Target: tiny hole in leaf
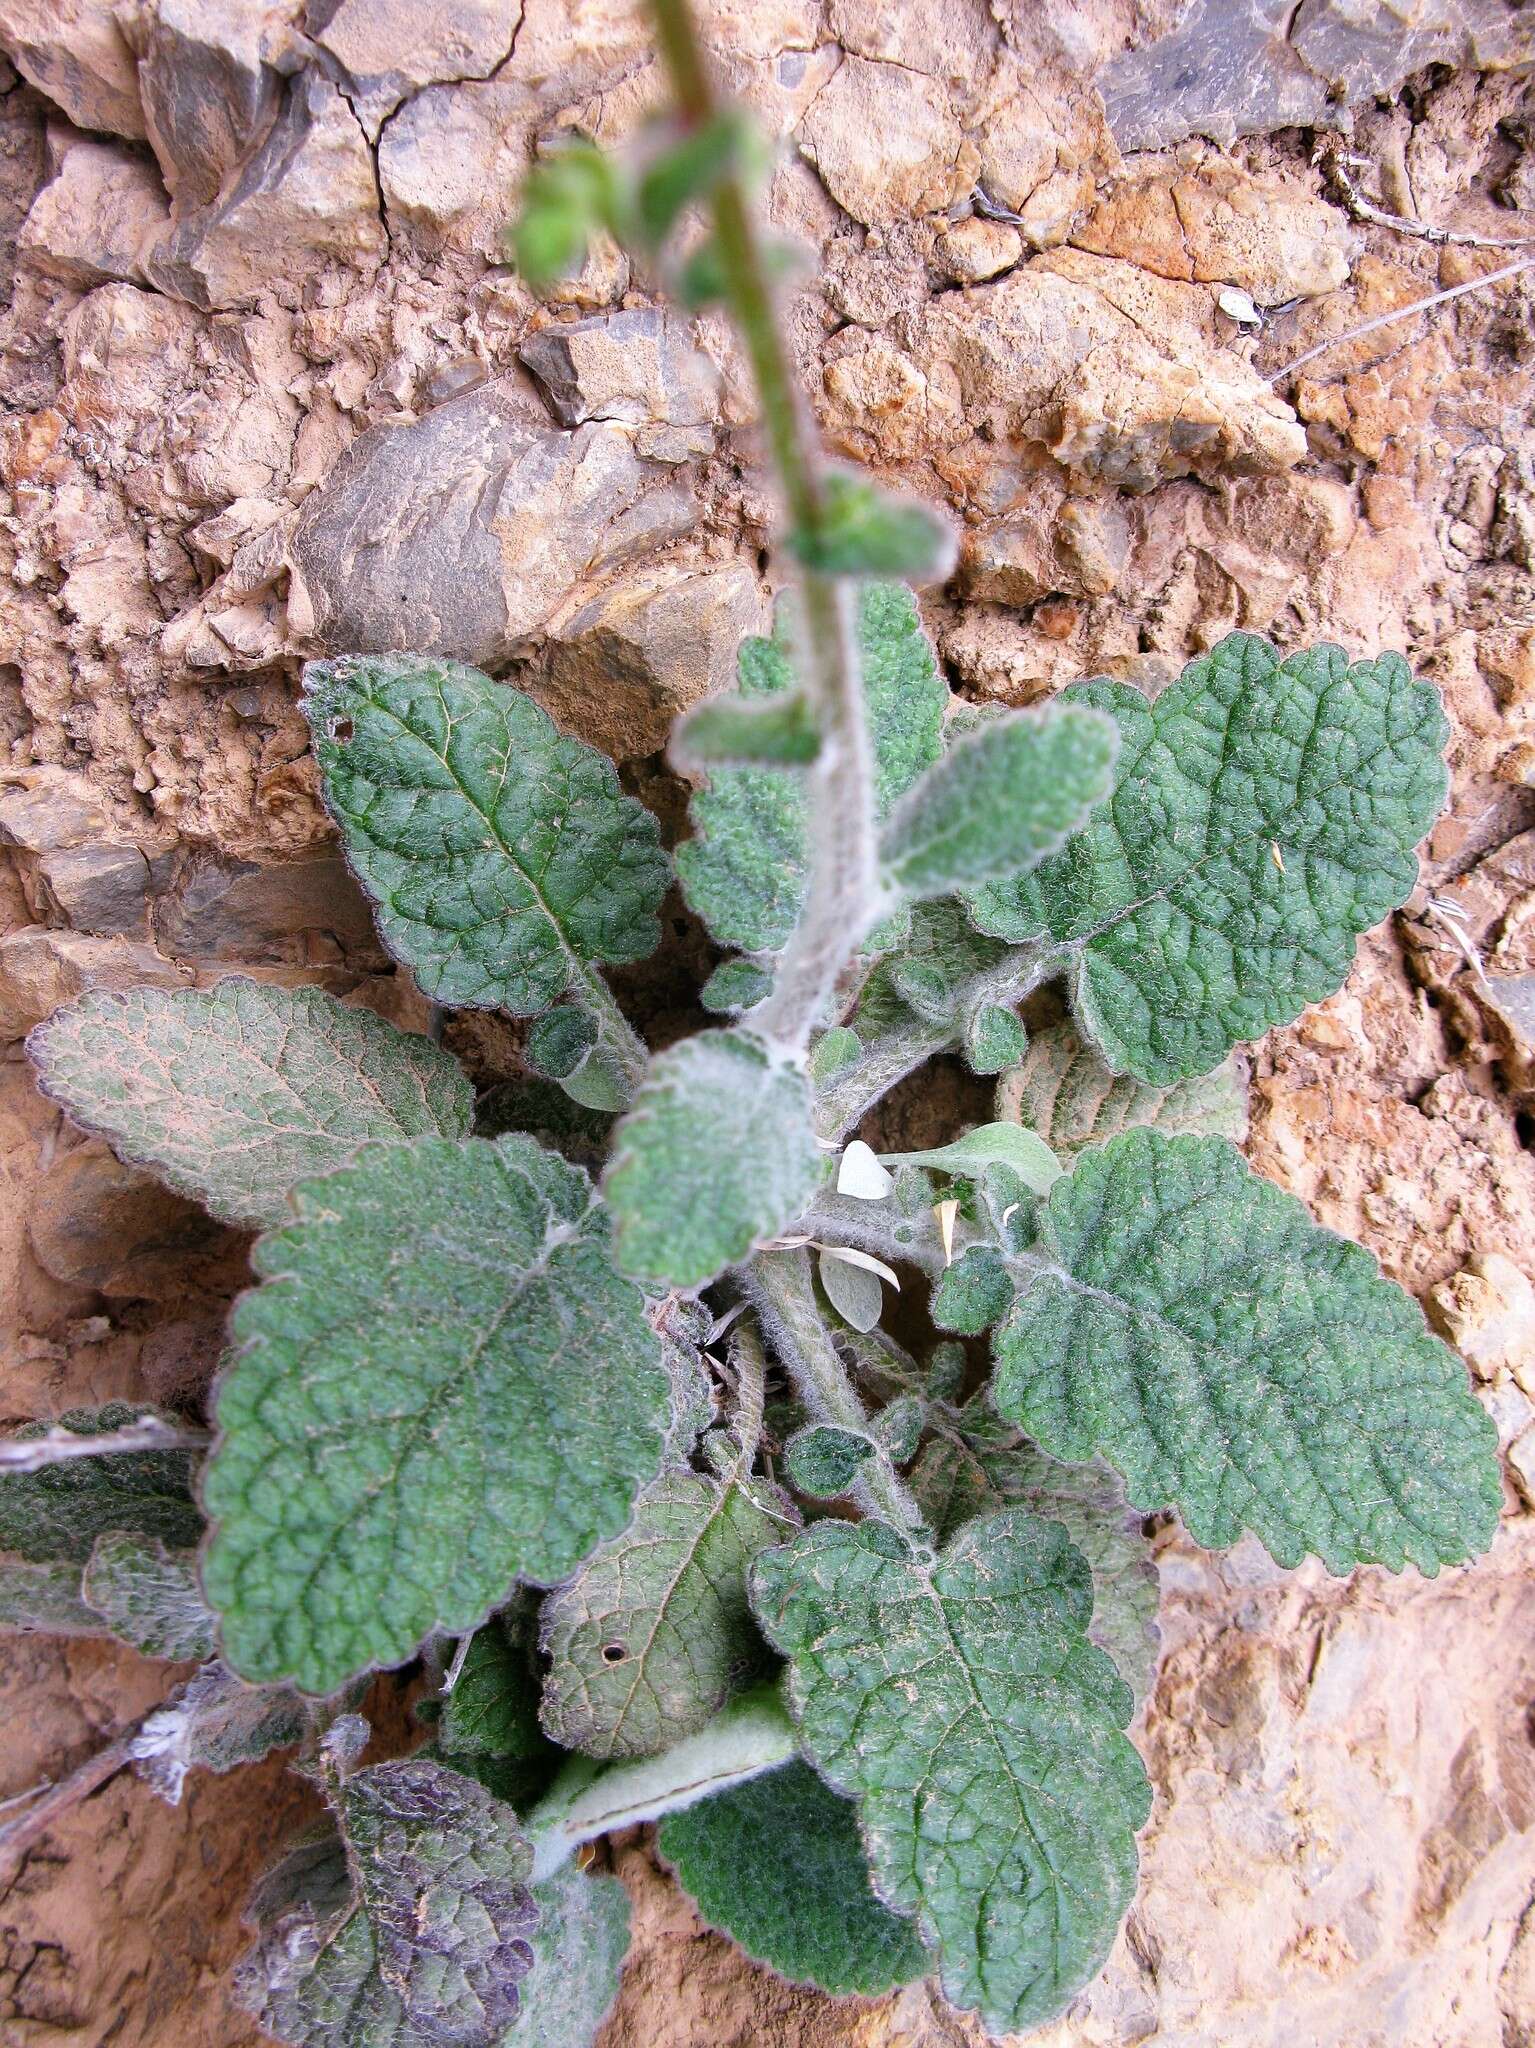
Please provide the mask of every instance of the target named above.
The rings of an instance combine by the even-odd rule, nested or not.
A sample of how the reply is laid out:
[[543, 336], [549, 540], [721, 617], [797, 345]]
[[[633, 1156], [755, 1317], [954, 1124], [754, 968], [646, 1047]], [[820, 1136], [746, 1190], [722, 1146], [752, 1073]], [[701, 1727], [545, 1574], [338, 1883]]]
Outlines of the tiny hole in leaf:
[[610, 1665], [615, 1665], [624, 1661], [627, 1654], [625, 1646], [618, 1643], [609, 1643], [603, 1647], [601, 1654], [604, 1662]]
[[338, 744], [345, 744], [354, 736], [354, 722], [350, 717], [335, 720], [331, 727], [331, 736]]

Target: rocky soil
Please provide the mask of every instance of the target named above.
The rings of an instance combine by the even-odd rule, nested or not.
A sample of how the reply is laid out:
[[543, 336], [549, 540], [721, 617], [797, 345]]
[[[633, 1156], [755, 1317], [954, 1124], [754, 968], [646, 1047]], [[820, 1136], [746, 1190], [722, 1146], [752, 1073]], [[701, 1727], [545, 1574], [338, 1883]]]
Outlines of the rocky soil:
[[[1453, 721], [1454, 794], [1408, 911], [1366, 945], [1344, 990], [1256, 1054], [1250, 1156], [1415, 1291], [1470, 1364], [1508, 1452], [1507, 1518], [1489, 1559], [1436, 1581], [1279, 1572], [1250, 1547], [1218, 1560], [1161, 1531], [1166, 1656], [1139, 1734], [1157, 1787], [1140, 1900], [1105, 1974], [1039, 2048], [1535, 2048], [1535, 541], [1535, 269], [1349, 340], [1360, 323], [1508, 264], [1518, 251], [1433, 241], [1361, 217], [1357, 204], [1490, 240], [1535, 231], [1535, 14], [1498, 0], [1086, 0], [712, 0], [700, 7], [722, 68], [778, 144], [770, 213], [807, 250], [789, 301], [799, 370], [831, 445], [955, 511], [964, 552], [927, 615], [956, 688], [1013, 704], [1097, 670], [1153, 687], [1230, 627], [1405, 652], [1442, 685]], [[740, 365], [720, 324], [683, 321], [611, 246], [542, 300], [498, 262], [511, 192], [533, 155], [572, 128], [618, 144], [657, 106], [662, 88], [634, 0], [0, 0], [0, 257], [11, 294], [0, 329], [0, 1143], [1, 1420], [119, 1394], [196, 1405], [247, 1247], [68, 1128], [32, 1088], [16, 1041], [84, 987], [208, 983], [231, 970], [322, 985], [411, 1024], [422, 1011], [383, 957], [329, 839], [294, 697], [304, 656], [343, 648], [438, 647], [505, 673], [606, 750], [673, 830], [681, 800], [657, 753], [675, 712], [717, 685], [766, 606], [769, 521]], [[245, 1889], [309, 1796], [279, 1762], [237, 1780], [199, 1779], [176, 1810], [119, 1777], [39, 1847], [0, 1903], [0, 2043], [245, 2048], [255, 2037], [223, 1999]], [[977, 2039], [921, 1989], [876, 2006], [837, 2005], [772, 1982], [699, 1927], [636, 1837], [612, 1851], [638, 1902], [636, 1943], [603, 2048], [933, 2048]], [[0, 1799], [76, 1765], [182, 1675], [103, 1645], [16, 1637], [0, 1646]], [[657, 1041], [683, 1028], [703, 944], [679, 910], [674, 944], [631, 988]], [[486, 1078], [516, 1059], [513, 1035], [481, 1019], [455, 1047]]]

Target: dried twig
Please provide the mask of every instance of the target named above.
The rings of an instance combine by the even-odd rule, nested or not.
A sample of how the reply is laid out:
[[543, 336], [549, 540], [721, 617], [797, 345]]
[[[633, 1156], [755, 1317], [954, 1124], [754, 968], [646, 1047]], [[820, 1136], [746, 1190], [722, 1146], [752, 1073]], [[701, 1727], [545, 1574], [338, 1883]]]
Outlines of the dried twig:
[[1333, 151], [1325, 159], [1326, 170], [1341, 202], [1354, 218], [1421, 239], [1433, 245], [1498, 249], [1523, 247], [1535, 244], [1535, 234], [1495, 237], [1438, 227], [1379, 208], [1364, 196], [1352, 175], [1352, 168], [1367, 168], [1369, 159]]
[[32, 1806], [0, 1829], [0, 1891], [10, 1885], [30, 1849], [66, 1813], [107, 1782], [131, 1761], [131, 1744], [142, 1723], [134, 1724], [66, 1777], [49, 1788]]
[[1535, 267], [1535, 255], [1530, 255], [1503, 266], [1485, 275], [1437, 292], [1379, 315], [1346, 332], [1324, 340], [1269, 375], [1266, 382], [1275, 384], [1318, 357], [1336, 347], [1361, 338], [1383, 327], [1429, 309], [1506, 280]]
[[53, 1429], [38, 1437], [0, 1442], [0, 1473], [27, 1473], [70, 1460], [112, 1454], [186, 1449], [205, 1450], [212, 1442], [212, 1432], [202, 1427], [169, 1424], [155, 1416], [144, 1416], [114, 1431], [93, 1435], [79, 1434], [66, 1429]]

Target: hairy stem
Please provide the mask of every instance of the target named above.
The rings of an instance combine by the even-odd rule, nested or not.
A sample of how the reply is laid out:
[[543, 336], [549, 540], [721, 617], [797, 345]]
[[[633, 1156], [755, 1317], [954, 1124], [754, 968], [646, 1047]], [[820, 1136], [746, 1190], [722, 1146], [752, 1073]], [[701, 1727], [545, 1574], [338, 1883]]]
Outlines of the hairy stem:
[[[600, 1069], [612, 1078], [625, 1107], [639, 1087], [649, 1062], [648, 1048], [627, 1020], [601, 974], [590, 968], [584, 970], [577, 999], [596, 1025], [598, 1036], [585, 1065], [600, 1062]], [[575, 1101], [585, 1101], [578, 1074], [569, 1078], [577, 1087], [565, 1087]], [[593, 1107], [608, 1106], [600, 1100], [587, 1104]]]
[[64, 1429], [54, 1429], [30, 1439], [0, 1443], [0, 1473], [33, 1473], [58, 1463], [113, 1454], [206, 1449], [212, 1442], [212, 1432], [202, 1427], [170, 1424], [155, 1416], [144, 1416], [113, 1431], [89, 1436]]
[[767, 1685], [741, 1697], [722, 1711], [709, 1726], [661, 1755], [603, 1767], [581, 1757], [571, 1758], [548, 1793], [527, 1818], [526, 1828], [534, 1850], [533, 1882], [539, 1882], [561, 1867], [581, 1844], [617, 1829], [652, 1821], [785, 1764], [797, 1753], [794, 1732], [775, 1685]]
[[743, 1469], [749, 1470], [760, 1442], [764, 1417], [766, 1362], [762, 1343], [757, 1331], [748, 1320], [737, 1324], [731, 1341], [730, 1356], [735, 1375], [736, 1395], [735, 1431], [741, 1447]]
[[[801, 673], [818, 721], [822, 746], [807, 779], [811, 844], [806, 909], [783, 954], [773, 991], [751, 1017], [753, 1028], [797, 1057], [826, 1011], [838, 974], [880, 909], [872, 755], [864, 709], [850, 584], [805, 567], [799, 574], [802, 634]], [[792, 530], [808, 538], [821, 528], [823, 509], [817, 446], [805, 420], [776, 317], [774, 298], [748, 196], [738, 175], [722, 180], [713, 197], [715, 242], [728, 305], [740, 332], [758, 392], [764, 431]], [[688, 0], [650, 0], [682, 119], [695, 126], [711, 121], [719, 111]]]
[[[775, 1352], [813, 1415], [819, 1420], [857, 1431], [867, 1431], [869, 1418], [826, 1329], [814, 1296], [809, 1260], [803, 1251], [757, 1253], [745, 1270], [745, 1284], [756, 1305]], [[870, 1459], [853, 1497], [863, 1507], [912, 1535], [925, 1530], [924, 1517], [884, 1454]]]

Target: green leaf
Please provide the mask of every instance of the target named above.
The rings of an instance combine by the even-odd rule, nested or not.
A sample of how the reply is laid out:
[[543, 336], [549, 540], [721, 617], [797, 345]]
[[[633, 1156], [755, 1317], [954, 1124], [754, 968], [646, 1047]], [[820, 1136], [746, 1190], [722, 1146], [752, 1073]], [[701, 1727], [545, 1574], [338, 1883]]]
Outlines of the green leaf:
[[801, 1213], [822, 1175], [822, 1160], [811, 1131], [809, 1082], [801, 1068], [780, 1061], [745, 1031], [720, 1029], [688, 1038], [655, 1058], [618, 1133], [604, 1191], [615, 1221], [617, 1258], [623, 1270], [644, 1281], [686, 1288], [705, 1284]]
[[920, 1395], [908, 1394], [891, 1401], [880, 1413], [873, 1424], [877, 1441], [894, 1465], [903, 1466], [915, 1456], [928, 1415], [928, 1404]]
[[792, 1982], [810, 1983], [832, 1996], [875, 1995], [924, 1976], [931, 1964], [909, 1921], [892, 1914], [874, 1895], [852, 1804], [797, 1761], [664, 1819], [657, 1845], [707, 1924], [726, 1933], [746, 1954]]
[[598, 1028], [591, 1015], [573, 1004], [561, 1004], [534, 1021], [529, 1030], [524, 1050], [528, 1064], [538, 1076], [562, 1081], [579, 1069], [598, 1040]]
[[647, 163], [639, 178], [636, 199], [636, 226], [638, 238], [651, 249], [657, 248], [674, 227], [680, 214], [689, 206], [709, 200], [725, 179], [741, 175], [753, 176], [763, 160], [755, 129], [745, 110], [728, 105], [697, 125], [683, 129]]
[[578, 1164], [595, 1170], [606, 1156], [614, 1120], [611, 1115], [575, 1103], [561, 1087], [535, 1077], [497, 1084], [486, 1092], [477, 1106], [475, 1134], [489, 1139], [521, 1131]]
[[1041, 1261], [996, 1340], [995, 1405], [1056, 1457], [1082, 1461], [1099, 1450], [1126, 1476], [1131, 1501], [1142, 1511], [1175, 1504], [1196, 1542], [1228, 1546], [1249, 1528], [1282, 1565], [1314, 1552], [1337, 1574], [1367, 1561], [1434, 1571], [1486, 1548], [1497, 1522], [1500, 1494], [1493, 1425], [1469, 1390], [1463, 1365], [1427, 1329], [1418, 1305], [1383, 1277], [1369, 1253], [1315, 1225], [1301, 1203], [1253, 1174], [1225, 1141], [1136, 1130], [1085, 1153], [1053, 1190], [1042, 1214]]
[[930, 1438], [909, 1480], [913, 1492], [937, 1534], [946, 1537], [974, 1515], [1010, 1505], [1023, 1506], [1039, 1518], [1059, 1523], [1092, 1568], [1094, 1605], [1088, 1638], [1106, 1651], [1139, 1700], [1150, 1691], [1159, 1647], [1159, 1578], [1140, 1515], [1129, 1507], [1121, 1477], [1101, 1461], [1066, 1466], [1047, 1456], [992, 1410], [984, 1390], [965, 1406], [951, 1428]]
[[765, 1654], [750, 1617], [744, 1575], [753, 1556], [781, 1539], [792, 1518], [787, 1501], [764, 1483], [737, 1476], [727, 1479], [667, 1473], [641, 1495], [629, 1528], [593, 1553], [570, 1583], [549, 1596], [544, 1608], [540, 1645], [549, 1661], [541, 1713], [545, 1730], [560, 1745], [600, 1758], [650, 1755], [703, 1728], [732, 1695], [762, 1675]]
[[677, 725], [668, 748], [677, 767], [685, 772], [710, 767], [804, 767], [815, 761], [820, 751], [820, 733], [810, 701], [796, 690], [759, 702], [730, 696], [703, 704]]
[[520, 1595], [517, 1604], [476, 1631], [455, 1684], [442, 1701], [436, 1732], [444, 1753], [524, 1758], [541, 1754], [547, 1746], [539, 1725], [538, 1706], [540, 1682], [536, 1657], [536, 1615], [530, 1602]]
[[[155, 1450], [114, 1453], [64, 1460], [31, 1472], [0, 1472], [0, 1549], [37, 1562], [87, 1562], [98, 1535], [110, 1530], [129, 1530], [145, 1537], [159, 1537], [174, 1548], [195, 1546], [204, 1526], [190, 1489], [195, 1455], [185, 1451]], [[114, 1402], [97, 1409], [73, 1409], [47, 1422], [31, 1423], [12, 1433], [11, 1442], [33, 1441], [56, 1427], [84, 1437], [110, 1433], [152, 1411], [141, 1403]]]
[[1208, 1074], [1158, 1087], [1111, 1073], [1097, 1053], [1085, 1043], [1068, 1021], [1038, 1033], [1030, 1042], [1019, 1065], [1002, 1077], [997, 1090], [997, 1115], [1034, 1129], [1063, 1159], [1137, 1126], [1152, 1126], [1169, 1136], [1182, 1133], [1219, 1136], [1241, 1141], [1247, 1129], [1246, 1082], [1238, 1057], [1233, 1055]]
[[218, 1445], [203, 1477], [204, 1506], [217, 1525], [203, 1574], [230, 1663], [251, 1679], [289, 1678], [322, 1695], [370, 1666], [399, 1664], [433, 1629], [462, 1634], [504, 1600], [517, 1577], [546, 1585], [567, 1576], [597, 1542], [624, 1527], [639, 1487], [659, 1468], [669, 1386], [641, 1297], [609, 1264], [609, 1224], [585, 1175], [519, 1134], [492, 1141], [422, 1139], [409, 1146], [369, 1148], [351, 1167], [295, 1191], [296, 1222], [259, 1240], [253, 1259], [264, 1284], [240, 1300], [233, 1322], [240, 1349], [217, 1388]]
[[877, 1445], [869, 1435], [836, 1425], [814, 1424], [798, 1430], [785, 1445], [786, 1468], [791, 1484], [800, 1492], [815, 1500], [845, 1497], [857, 1483], [867, 1462], [877, 1455]]
[[450, 1006], [493, 1007], [527, 1017], [592, 984], [592, 962], [624, 963], [645, 958], [659, 942], [658, 908], [670, 878], [655, 818], [620, 788], [613, 764], [589, 745], [561, 734], [533, 701], [458, 662], [392, 654], [308, 665], [304, 701], [330, 812], [340, 828], [348, 859], [373, 902], [383, 941], [433, 999]]
[[248, 1912], [261, 1931], [258, 1946], [235, 1972], [235, 1995], [268, 2033], [299, 2048], [496, 2048], [519, 2011], [518, 1985], [531, 1966], [536, 1911], [526, 1884], [532, 1857], [512, 1812], [471, 1780], [435, 1761], [412, 1759], [370, 1766], [347, 1779], [333, 1796], [338, 1839], [300, 1844], [258, 1887]]
[[808, 1064], [811, 1079], [818, 1086], [831, 1079], [837, 1074], [858, 1063], [864, 1052], [863, 1043], [854, 1031], [842, 1026], [835, 1026], [822, 1033], [811, 1049]]
[[941, 581], [953, 567], [956, 541], [947, 519], [918, 499], [890, 494], [860, 475], [835, 471], [823, 478], [821, 516], [814, 526], [791, 529], [784, 543], [806, 566], [829, 576], [892, 577], [919, 583]]
[[529, 1975], [519, 1985], [519, 2014], [498, 2048], [590, 2048], [615, 1997], [630, 1938], [630, 1908], [626, 1889], [616, 1877], [588, 1872], [568, 1864], [531, 1888], [539, 1920], [530, 1937], [533, 1959]]
[[0, 1630], [68, 1635], [103, 1635], [109, 1632], [104, 1618], [83, 1600], [81, 1589], [81, 1571], [78, 1563], [66, 1561], [30, 1561], [13, 1556], [0, 1556]]
[[83, 1574], [82, 1595], [99, 1614], [114, 1634], [148, 1656], [174, 1660], [210, 1657], [215, 1645], [215, 1623], [201, 1595], [195, 1550], [169, 1550], [162, 1541], [119, 1530], [99, 1535]]
[[880, 1155], [887, 1164], [910, 1164], [935, 1169], [950, 1175], [977, 1178], [989, 1166], [1000, 1164], [1010, 1169], [1033, 1192], [1044, 1195], [1061, 1174], [1061, 1164], [1037, 1133], [1013, 1123], [999, 1122], [978, 1126], [949, 1144], [920, 1151]]
[[[910, 1023], [915, 1015], [960, 1031], [967, 1004], [974, 999], [965, 986], [999, 964], [1006, 950], [1002, 944], [975, 931], [956, 902], [940, 900], [912, 906], [908, 931], [899, 948], [876, 963], [861, 993], [854, 1019], [860, 1039], [867, 1044]], [[902, 991], [920, 987], [925, 1009], [915, 1012]], [[936, 1011], [939, 989], [945, 991], [941, 1014]], [[920, 983], [911, 978], [920, 970]]]
[[715, 1013], [740, 1014], [762, 1001], [772, 988], [772, 976], [767, 970], [744, 958], [724, 960], [711, 974], [701, 990], [700, 1000], [704, 1008]]
[[[777, 951], [789, 939], [803, 905], [807, 873], [807, 800], [803, 776], [791, 768], [717, 768], [690, 801], [696, 836], [677, 850], [676, 866], [688, 902], [720, 942], [753, 953]], [[939, 674], [910, 592], [895, 584], [872, 584], [860, 590], [857, 605], [858, 646], [876, 768], [876, 809], [881, 817], [940, 754], [947, 688]], [[788, 612], [780, 606], [773, 640], [749, 639], [739, 656], [740, 697], [719, 702], [750, 705], [790, 694], [794, 688]]]
[[888, 970], [891, 988], [904, 1006], [928, 1022], [944, 1024], [952, 1020], [956, 1012], [957, 1001], [955, 988], [939, 967], [920, 959], [908, 958], [898, 954], [890, 959]]
[[423, 1037], [401, 1032], [366, 1009], [348, 1007], [316, 988], [279, 989], [234, 976], [205, 991], [144, 988], [92, 993], [58, 1010], [27, 1039], [41, 1085], [84, 1128], [107, 1138], [121, 1157], [152, 1172], [229, 1223], [260, 1227], [283, 1219], [288, 1191], [299, 1180], [342, 1166], [364, 1141], [468, 1133], [473, 1115], [473, 1091], [453, 1057]]
[[1024, 1060], [1029, 1044], [1028, 1033], [1014, 1010], [998, 1004], [985, 1003], [978, 1007], [966, 1022], [963, 1047], [966, 1063], [974, 1074], [985, 1076], [998, 1074]]
[[1415, 848], [1446, 799], [1446, 723], [1437, 692], [1391, 653], [1351, 667], [1341, 650], [1326, 645], [1284, 659], [1254, 636], [1233, 633], [1149, 705], [1134, 689], [1105, 679], [1071, 687], [1062, 699], [1111, 713], [1121, 729], [1121, 749], [1115, 794], [1081, 833], [1028, 877], [985, 885], [970, 902], [981, 929], [1015, 943], [1049, 936], [1069, 951], [1076, 1013], [1112, 1068], [1161, 1085], [1212, 1069], [1235, 1042], [1253, 1039], [1337, 989], [1349, 969], [1357, 937], [1405, 900], [1416, 880]]
[[309, 1720], [301, 1697], [288, 1687], [252, 1687], [241, 1682], [220, 1663], [208, 1663], [172, 1693], [164, 1705], [147, 1716], [129, 1744], [129, 1756], [136, 1771], [167, 1804], [179, 1804], [187, 1772], [198, 1767], [222, 1774], [303, 1740], [309, 1730]]
[[990, 1246], [971, 1246], [945, 1271], [932, 1296], [931, 1313], [935, 1327], [965, 1335], [976, 1335], [993, 1326], [1007, 1314], [1014, 1299], [1014, 1286], [1003, 1253]]
[[1096, 712], [1069, 705], [1017, 712], [957, 741], [903, 798], [886, 823], [880, 848], [890, 881], [908, 897], [929, 898], [1030, 869], [1085, 823], [1090, 810], [1110, 793], [1119, 738], [1113, 722]]
[[583, 263], [590, 238], [597, 228], [618, 226], [622, 211], [613, 162], [589, 143], [575, 140], [532, 167], [524, 184], [518, 218], [506, 234], [508, 255], [528, 284], [538, 290], [578, 271]]
[[944, 1995], [1002, 2033], [1051, 2018], [1101, 1966], [1135, 1890], [1137, 1830], [1148, 1816], [1151, 1795], [1139, 1759], [1121, 1732], [1133, 1710], [1130, 1692], [1085, 1633], [1091, 1610], [1090, 1569], [1059, 1528], [1014, 1509], [967, 1525], [931, 1565], [883, 1524], [821, 1521], [753, 1568], [753, 1603], [769, 1640], [790, 1659], [789, 1699], [808, 1758], [835, 1788], [856, 1799], [877, 1893], [897, 1912], [915, 1915], [920, 1939], [938, 1949]]

